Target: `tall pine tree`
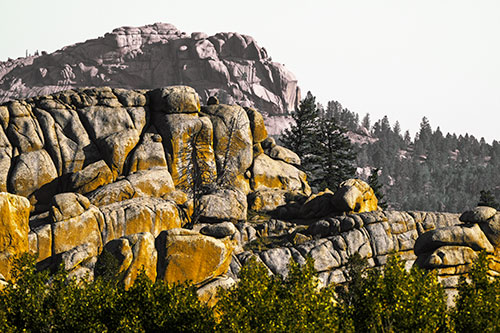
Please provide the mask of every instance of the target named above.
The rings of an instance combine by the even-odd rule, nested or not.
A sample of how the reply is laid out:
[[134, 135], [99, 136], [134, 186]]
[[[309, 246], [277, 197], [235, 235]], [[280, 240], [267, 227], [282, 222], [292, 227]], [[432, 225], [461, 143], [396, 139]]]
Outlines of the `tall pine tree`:
[[352, 143], [346, 134], [346, 129], [340, 126], [332, 119], [321, 119], [318, 125], [318, 130], [315, 134], [316, 140], [316, 145], [314, 145], [313, 155], [317, 157], [317, 162], [318, 166], [310, 182], [311, 185], [320, 189], [327, 187], [335, 191], [340, 183], [345, 180], [353, 177], [355, 173], [354, 161], [356, 157]]
[[291, 115], [296, 122], [291, 128], [284, 131], [280, 140], [283, 142], [284, 146], [296, 152], [301, 159], [301, 164], [302, 168], [308, 175], [309, 184], [316, 190], [321, 190], [327, 187], [334, 190], [343, 181], [354, 176], [355, 171], [354, 164], [356, 157], [353, 147], [349, 139], [346, 135], [346, 130], [335, 122], [331, 115], [327, 113], [321, 117], [314, 97], [309, 91], [306, 98], [302, 101], [298, 110]]
[[282, 134], [280, 140], [284, 146], [292, 150], [300, 157], [303, 170], [307, 173], [310, 173], [314, 167], [314, 165], [316, 158], [311, 154], [315, 143], [318, 121], [319, 123], [319, 111], [317, 107], [315, 98], [309, 91], [304, 99], [300, 103], [299, 109], [292, 113], [292, 117], [295, 123], [289, 129], [285, 129]]

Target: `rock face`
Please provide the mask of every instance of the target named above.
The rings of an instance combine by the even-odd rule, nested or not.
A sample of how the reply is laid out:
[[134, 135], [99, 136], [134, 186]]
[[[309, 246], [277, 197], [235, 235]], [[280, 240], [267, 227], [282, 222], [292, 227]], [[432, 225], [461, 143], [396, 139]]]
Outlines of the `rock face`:
[[[37, 254], [39, 268], [52, 268], [62, 263], [73, 277], [93, 276], [109, 269], [121, 274], [125, 287], [129, 287], [143, 266], [149, 278], [169, 281], [190, 280], [204, 285], [228, 271], [232, 251], [239, 246], [234, 240], [237, 230], [233, 223], [246, 222], [248, 213], [248, 198], [263, 186], [267, 189], [306, 196], [310, 193], [305, 174], [279, 156], [274, 159], [263, 152], [254, 155], [254, 147], [267, 139], [267, 131], [258, 110], [214, 102], [202, 107], [197, 92], [189, 86], [172, 86], [153, 90], [129, 90], [106, 87], [87, 89], [70, 90], [55, 94], [8, 102], [0, 106], [0, 137], [2, 143], [0, 187], [11, 193], [1, 193], [0, 273], [8, 279], [12, 256], [27, 251]], [[201, 233], [180, 228], [187, 225], [203, 226], [199, 222], [220, 223], [205, 227]], [[272, 168], [254, 167], [263, 156]]]
[[[295, 109], [300, 99], [300, 93], [295, 76], [281, 64], [272, 61], [264, 48], [260, 47], [252, 37], [235, 33], [219, 33], [209, 37], [203, 33], [193, 33], [189, 36], [172, 25], [164, 23], [158, 23], [139, 27], [120, 27], [102, 37], [66, 47], [53, 53], [7, 61], [0, 64], [0, 103], [10, 100], [52, 93], [80, 87], [96, 87], [107, 86], [132, 89], [150, 89], [163, 86], [183, 84], [193, 87], [205, 102], [211, 96], [216, 95], [221, 103], [231, 104], [235, 103], [260, 110], [271, 115], [286, 114]], [[128, 96], [117, 100], [122, 104], [128, 106], [140, 106], [139, 96]]]
[[29, 228], [28, 221], [30, 204], [27, 199], [22, 197], [2, 192], [0, 195], [0, 273], [4, 278], [9, 279], [12, 266], [12, 259], [17, 255], [28, 251], [28, 236]]
[[444, 213], [380, 211], [372, 189], [360, 179], [347, 179], [336, 192], [327, 190], [312, 195], [304, 172], [299, 170], [300, 161], [294, 153], [279, 146], [269, 136], [258, 110], [219, 103], [214, 97], [208, 106], [202, 106], [195, 89], [185, 86], [173, 86], [151, 90], [126, 90], [106, 87], [70, 90], [50, 95], [8, 102], [0, 106], [0, 164], [0, 187], [9, 193], [0, 193], [0, 275], [10, 279], [11, 259], [17, 254], [28, 251], [38, 255], [38, 269], [53, 268], [61, 264], [76, 278], [93, 277], [111, 271], [119, 273], [125, 287], [129, 287], [142, 268], [151, 279], [171, 282], [190, 280], [198, 285], [203, 299], [213, 303], [216, 286], [231, 286], [237, 279], [240, 268], [252, 255], [265, 264], [271, 274], [287, 275], [290, 259], [303, 264], [307, 256], [312, 256], [323, 284], [342, 283], [346, 280], [345, 266], [349, 257], [358, 252], [372, 266], [383, 266], [390, 255], [399, 254], [410, 268], [414, 264], [436, 271], [452, 296], [460, 275], [465, 274], [478, 252], [484, 250], [493, 258], [490, 274], [500, 274], [500, 213], [490, 207], [478, 207], [461, 215]]

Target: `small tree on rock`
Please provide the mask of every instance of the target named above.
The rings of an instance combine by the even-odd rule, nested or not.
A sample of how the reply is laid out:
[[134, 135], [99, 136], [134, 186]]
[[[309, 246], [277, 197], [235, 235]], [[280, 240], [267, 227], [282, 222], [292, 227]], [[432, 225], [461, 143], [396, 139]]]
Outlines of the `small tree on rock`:
[[382, 199], [386, 196], [384, 195], [382, 191], [383, 185], [379, 183], [379, 178], [378, 178], [380, 170], [379, 168], [372, 168], [371, 173], [368, 179], [368, 183], [373, 190], [376, 197], [377, 197], [378, 201], [378, 206], [382, 208], [383, 209], [387, 209], [388, 205], [386, 201]]
[[491, 191], [489, 190], [481, 190], [480, 193], [480, 197], [479, 201], [478, 206], [486, 206], [498, 209], [500, 208], [500, 204], [497, 202], [495, 197]]

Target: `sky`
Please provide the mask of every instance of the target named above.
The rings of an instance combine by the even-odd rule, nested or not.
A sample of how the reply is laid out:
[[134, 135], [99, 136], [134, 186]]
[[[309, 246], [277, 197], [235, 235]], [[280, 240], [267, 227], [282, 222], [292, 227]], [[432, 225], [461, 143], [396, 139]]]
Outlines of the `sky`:
[[478, 138], [484, 137], [488, 142], [500, 139], [500, 0], [302, 0], [202, 1], [184, 0], [180, 1], [78, 0], [2, 0], [0, 10], [3, 14], [0, 23], [0, 61], [25, 55], [27, 49], [32, 54], [35, 50], [52, 52], [65, 46], [101, 36], [119, 26], [139, 26], [159, 22], [172, 23], [180, 30], [188, 33], [202, 31], [211, 35], [220, 32], [237, 32], [254, 37], [260, 46], [265, 48], [275, 61], [282, 63], [296, 76], [304, 96], [310, 90], [324, 106], [331, 100], [339, 101], [343, 106], [363, 117], [368, 112], [373, 121], [387, 115], [392, 124], [398, 119], [402, 129], [415, 134], [423, 117], [427, 117], [434, 130], [438, 125], [444, 133], [471, 134]]

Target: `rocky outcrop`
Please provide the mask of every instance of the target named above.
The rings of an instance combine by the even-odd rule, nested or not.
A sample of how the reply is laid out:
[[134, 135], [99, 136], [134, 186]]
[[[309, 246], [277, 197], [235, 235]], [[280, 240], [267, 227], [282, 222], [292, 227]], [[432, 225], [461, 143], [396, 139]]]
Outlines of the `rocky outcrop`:
[[6, 279], [10, 279], [10, 272], [12, 268], [12, 261], [15, 256], [28, 251], [29, 244], [28, 239], [29, 226], [28, 221], [30, 204], [27, 199], [22, 197], [5, 193], [0, 193], [0, 274]]
[[[205, 102], [211, 96], [217, 95], [220, 103], [231, 104], [237, 103], [247, 107], [252, 107], [271, 115], [286, 114], [295, 109], [300, 99], [300, 93], [295, 76], [281, 64], [272, 61], [266, 50], [258, 45], [252, 37], [235, 33], [220, 33], [210, 36], [199, 32], [188, 35], [170, 24], [161, 23], [138, 27], [120, 27], [101, 37], [65, 47], [51, 54], [44, 54], [0, 63], [0, 103], [10, 100], [48, 94], [81, 87], [96, 87], [107, 86], [132, 89], [150, 89], [163, 86], [183, 84], [193, 87]], [[137, 104], [139, 96], [121, 96], [118, 100], [121, 104]]]
[[[259, 111], [234, 105], [219, 104], [213, 99], [210, 106], [202, 106], [196, 90], [187, 86], [172, 86], [159, 89], [136, 91], [106, 87], [65, 91], [60, 93], [0, 104], [0, 136], [2, 143], [0, 188], [11, 192], [1, 194], [3, 235], [0, 239], [0, 274], [9, 279], [10, 259], [17, 254], [28, 251], [38, 255], [38, 268], [53, 268], [61, 264], [75, 277], [94, 276], [110, 270], [120, 275], [127, 288], [143, 267], [150, 278], [169, 281], [188, 280], [204, 285], [228, 271], [232, 251], [239, 246], [233, 239], [236, 232], [235, 223], [246, 222], [248, 214], [248, 196], [252, 196], [262, 188], [305, 196], [310, 193], [305, 174], [280, 155], [274, 159], [263, 152], [254, 155], [254, 146], [269, 139]], [[199, 222], [218, 223], [191, 231], [181, 228], [185, 226], [202, 226]], [[267, 164], [261, 166], [260, 159], [265, 159]]]
[[399, 254], [410, 268], [413, 264], [436, 271], [452, 295], [460, 276], [466, 272], [479, 251], [487, 251], [493, 259], [491, 274], [499, 274], [500, 214], [493, 208], [479, 207], [462, 215], [426, 212], [397, 212], [380, 210], [372, 189], [363, 180], [347, 179], [335, 193], [327, 189], [312, 195], [298, 157], [269, 138], [258, 110], [233, 105], [219, 104], [214, 97], [208, 106], [202, 106], [195, 89], [185, 86], [173, 86], [151, 90], [131, 90], [104, 88], [71, 90], [56, 94], [9, 102], [0, 106], [0, 138], [2, 143], [0, 187], [11, 193], [0, 193], [0, 274], [9, 280], [12, 258], [25, 250], [37, 255], [39, 269], [63, 266], [71, 277], [82, 278], [111, 273], [119, 275], [125, 287], [129, 287], [142, 269], [150, 279], [171, 282], [190, 280], [198, 285], [201, 297], [212, 303], [217, 286], [231, 286], [238, 278], [239, 269], [252, 256], [265, 264], [271, 274], [287, 275], [290, 259], [302, 263], [311, 255], [324, 284], [345, 282], [345, 266], [350, 256], [358, 252], [372, 266], [383, 266], [390, 255]]

